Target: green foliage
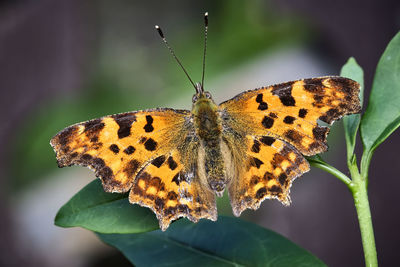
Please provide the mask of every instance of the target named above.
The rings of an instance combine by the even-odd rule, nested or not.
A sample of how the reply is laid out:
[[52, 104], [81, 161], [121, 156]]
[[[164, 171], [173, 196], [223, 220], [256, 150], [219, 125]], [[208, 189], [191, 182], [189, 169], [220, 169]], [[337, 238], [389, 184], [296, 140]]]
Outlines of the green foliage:
[[100, 238], [107, 243], [116, 247], [134, 264], [144, 266], [162, 263], [176, 266], [188, 264], [199, 266], [212, 265], [261, 265], [266, 263], [283, 264], [294, 264], [298, 266], [325, 266], [321, 261], [311, 254], [280, 235], [251, 223], [236, 218], [224, 217], [219, 217], [217, 222], [202, 219], [197, 225], [182, 219], [173, 223], [166, 232], [152, 231], [159, 228], [154, 214], [149, 209], [130, 204], [126, 194], [105, 193], [98, 179], [89, 184], [78, 193], [60, 209], [55, 219], [55, 224], [62, 227], [82, 227], [97, 232]]
[[391, 41], [387, 47], [378, 64], [375, 75], [367, 108], [362, 117], [361, 124], [361, 136], [365, 151], [372, 154], [376, 147], [384, 141], [393, 131], [400, 126], [400, 31]]
[[327, 266], [311, 254], [280, 235], [256, 225], [236, 218], [226, 217], [219, 217], [217, 222], [202, 220], [196, 224], [191, 223], [182, 219], [172, 225], [166, 232], [156, 231], [140, 234], [128, 234], [124, 235], [112, 234], [99, 234], [100, 238], [105, 242], [117, 248], [136, 266], [255, 266]]
[[[347, 157], [352, 160], [358, 130], [361, 118], [361, 114], [353, 114], [343, 118], [343, 122], [346, 141], [347, 147]], [[341, 72], [341, 76], [344, 77], [351, 78], [359, 83], [361, 87], [360, 90], [360, 102], [362, 106], [363, 101], [364, 81], [362, 68], [359, 66], [354, 58], [350, 58], [347, 62], [342, 68]]]
[[140, 233], [154, 230], [159, 228], [158, 223], [153, 213], [149, 209], [130, 204], [127, 197], [127, 194], [109, 193], [104, 192], [100, 180], [98, 179], [89, 184], [80, 191], [60, 209], [55, 218], [55, 224], [62, 227], [70, 227], [79, 226], [96, 232], [107, 233]]

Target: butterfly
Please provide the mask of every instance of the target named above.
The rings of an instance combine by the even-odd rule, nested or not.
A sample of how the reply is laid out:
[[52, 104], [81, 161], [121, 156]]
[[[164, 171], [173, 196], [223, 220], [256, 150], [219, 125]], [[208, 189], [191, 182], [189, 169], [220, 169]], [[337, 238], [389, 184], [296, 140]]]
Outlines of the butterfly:
[[[50, 142], [55, 152], [59, 167], [78, 165], [90, 167], [101, 180], [105, 191], [121, 193], [129, 191], [129, 201], [151, 209], [156, 214], [162, 231], [166, 230], [172, 221], [184, 216], [194, 222], [204, 218], [217, 221], [216, 196], [221, 196], [227, 188], [234, 215], [239, 216], [245, 209], [258, 209], [264, 199], [277, 199], [285, 205], [290, 205], [289, 193], [293, 180], [311, 169], [305, 157], [326, 151], [329, 128], [318, 124], [318, 120], [331, 124], [345, 115], [360, 112], [359, 91], [361, 85], [350, 79], [334, 76], [304, 79], [268, 86], [244, 92], [218, 105], [214, 102], [210, 93], [204, 90], [204, 82], [193, 84], [196, 91], [192, 99], [192, 111], [163, 108], [149, 109], [106, 116], [69, 126], [54, 136]], [[156, 27], [164, 41], [168, 45], [160, 29]], [[208, 22], [206, 13], [206, 32]]]

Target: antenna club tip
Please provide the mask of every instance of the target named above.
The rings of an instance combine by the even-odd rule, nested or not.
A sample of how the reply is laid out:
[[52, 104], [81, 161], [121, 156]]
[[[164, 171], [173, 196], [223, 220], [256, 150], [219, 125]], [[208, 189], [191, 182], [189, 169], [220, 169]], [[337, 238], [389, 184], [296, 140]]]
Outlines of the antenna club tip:
[[208, 12], [205, 12], [204, 17], [204, 21], [206, 29], [207, 29], [208, 25]]
[[155, 25], [155, 29], [156, 29], [158, 33], [161, 37], [162, 38], [164, 39], [164, 35], [161, 29], [158, 25]]

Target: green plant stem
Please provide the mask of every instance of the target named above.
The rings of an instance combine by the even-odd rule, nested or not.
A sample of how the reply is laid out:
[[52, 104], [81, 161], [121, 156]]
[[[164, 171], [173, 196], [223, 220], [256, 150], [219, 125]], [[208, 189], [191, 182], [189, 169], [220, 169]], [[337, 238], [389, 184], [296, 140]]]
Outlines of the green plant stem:
[[[378, 266], [377, 257], [374, 234], [368, 197], [367, 188], [367, 177], [360, 174], [357, 165], [355, 157], [348, 161], [348, 165], [352, 180], [347, 176], [332, 166], [325, 162], [308, 158], [311, 165], [319, 168], [333, 175], [343, 182], [351, 191], [354, 201], [358, 218], [362, 241], [366, 266], [370, 267], [374, 267]], [[362, 173], [367, 173], [370, 159], [369, 154], [363, 157], [365, 161], [363, 166], [364, 168]]]
[[368, 183], [368, 171], [370, 163], [373, 153], [375, 149], [367, 150], [364, 147], [364, 152], [361, 159], [361, 175]]
[[348, 186], [348, 187], [351, 191], [352, 186], [352, 182], [350, 178], [334, 167], [324, 162], [321, 162], [315, 161], [309, 158], [308, 160], [310, 164], [311, 165], [319, 168], [335, 176], [336, 177]]
[[358, 218], [362, 240], [363, 247], [366, 266], [371, 267], [379, 266], [378, 265], [374, 234], [369, 203], [367, 189], [367, 184], [366, 179], [363, 179], [359, 174], [358, 178], [353, 177], [354, 182], [351, 191], [353, 196]]

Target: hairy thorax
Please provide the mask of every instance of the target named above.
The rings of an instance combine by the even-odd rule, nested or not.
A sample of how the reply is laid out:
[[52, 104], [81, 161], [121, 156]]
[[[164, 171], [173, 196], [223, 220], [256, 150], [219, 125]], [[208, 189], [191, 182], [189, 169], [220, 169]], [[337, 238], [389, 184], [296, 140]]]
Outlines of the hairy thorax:
[[192, 113], [193, 113], [196, 132], [201, 141], [201, 145], [198, 151], [198, 158], [199, 176], [203, 176], [206, 180], [211, 189], [217, 193], [217, 195], [222, 196], [225, 187], [229, 180], [226, 170], [226, 168], [229, 164], [230, 158], [230, 152], [226, 153], [229, 149], [222, 139], [222, 128], [221, 119], [218, 113], [218, 109], [214, 102], [210, 99], [203, 98], [194, 103]]

